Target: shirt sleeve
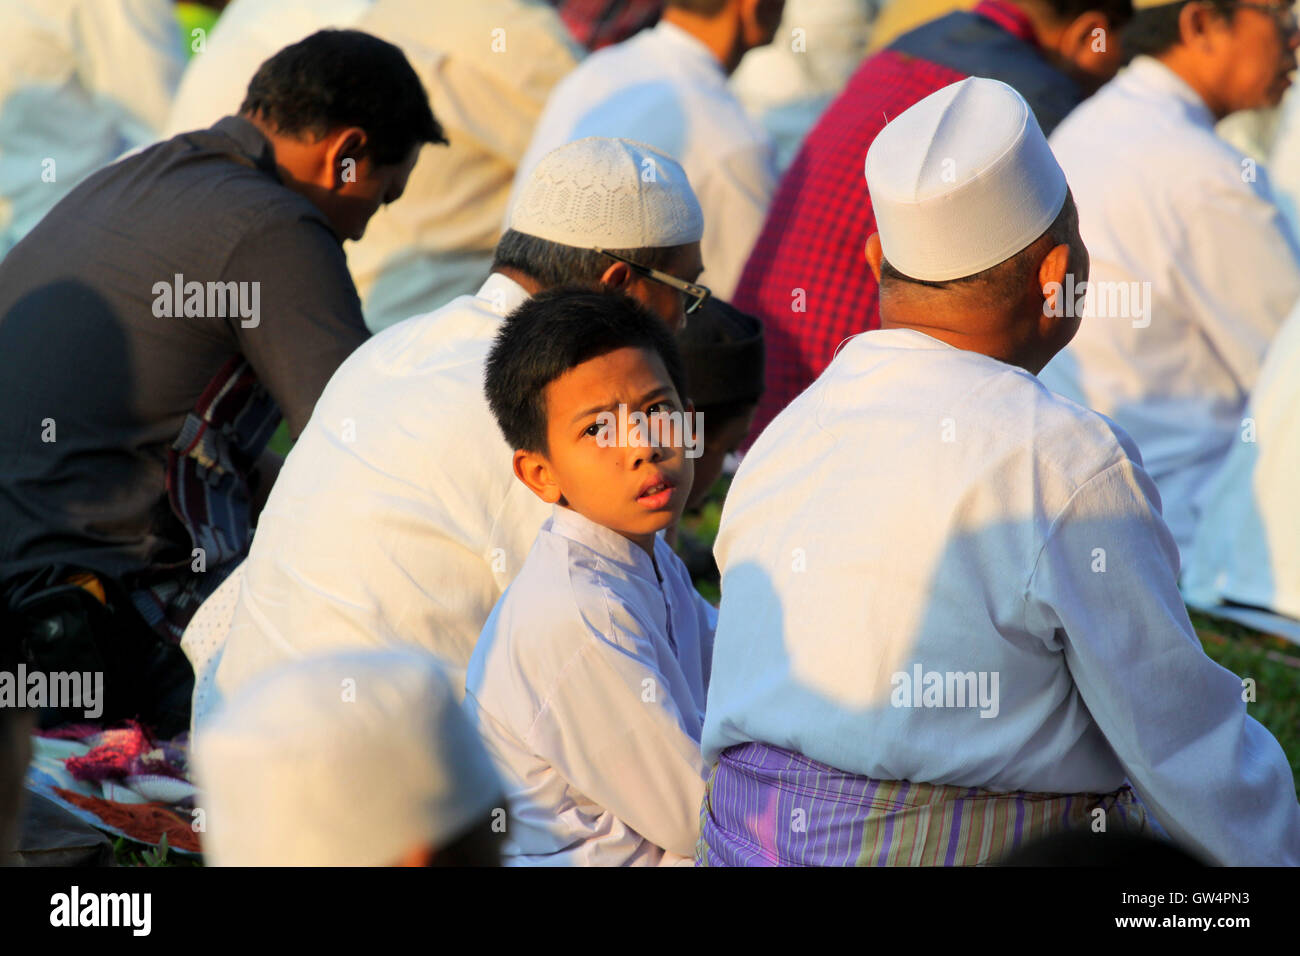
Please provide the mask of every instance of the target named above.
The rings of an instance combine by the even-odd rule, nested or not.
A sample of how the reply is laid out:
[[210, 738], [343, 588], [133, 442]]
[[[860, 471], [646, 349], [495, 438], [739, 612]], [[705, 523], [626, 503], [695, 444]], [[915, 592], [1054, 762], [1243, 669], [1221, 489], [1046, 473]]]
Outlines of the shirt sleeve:
[[656, 655], [648, 634], [624, 632], [620, 637], [624, 647], [603, 639], [590, 644], [575, 655], [526, 739], [570, 785], [668, 854], [693, 858], [704, 791], [705, 768], [699, 745], [685, 730], [677, 705], [668, 694], [669, 681], [651, 664]]
[[1061, 650], [1080, 696], [1146, 805], [1173, 839], [1223, 865], [1300, 865], [1300, 812], [1293, 777], [1282, 748], [1268, 730], [1248, 715], [1242, 681], [1204, 654], [1176, 586], [1177, 549], [1153, 502], [1158, 500], [1153, 483], [1144, 471], [1126, 459], [1094, 477], [1077, 491], [1053, 523], [1027, 586], [1026, 622], [1030, 629]]
[[1184, 290], [1180, 298], [1199, 313], [1198, 325], [1231, 371], [1244, 396], [1253, 390], [1267, 347], [1300, 297], [1300, 249], [1278, 206], [1273, 202], [1266, 177], [1252, 185], [1214, 181], [1194, 196], [1188, 196], [1184, 222], [1207, 224], [1206, 229], [1185, 234], [1184, 267], [1175, 280]]
[[307, 423], [316, 402], [334, 371], [369, 335], [362, 316], [360, 302], [339, 243], [323, 225], [306, 219], [250, 231], [233, 253], [223, 276], [224, 280], [256, 283], [255, 316], [227, 318], [241, 351], [278, 404], [295, 440]]
[[765, 146], [756, 145], [727, 154], [692, 183], [705, 216], [705, 228], [701, 246], [705, 270], [699, 281], [725, 301], [732, 301], [750, 253], [762, 229], [777, 181], [772, 151]]

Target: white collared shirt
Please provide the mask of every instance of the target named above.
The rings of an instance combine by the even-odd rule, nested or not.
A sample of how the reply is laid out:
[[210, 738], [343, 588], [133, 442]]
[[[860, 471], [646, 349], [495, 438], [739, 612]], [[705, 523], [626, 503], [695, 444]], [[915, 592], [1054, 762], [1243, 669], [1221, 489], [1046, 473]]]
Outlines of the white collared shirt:
[[129, 150], [153, 141], [162, 127], [185, 62], [181, 36], [170, 0], [0, 0], [0, 145], [0, 258], [30, 231], [53, 206], [85, 178]]
[[[1180, 548], [1188, 548], [1197, 521], [1197, 499], [1241, 429], [1243, 410], [1270, 341], [1300, 295], [1300, 249], [1274, 202], [1265, 172], [1215, 134], [1213, 116], [1195, 92], [1153, 57], [1140, 57], [1065, 119], [1050, 140], [1079, 206], [1081, 235], [1091, 255], [1090, 298], [1123, 311], [1123, 292], [1131, 302], [1124, 315], [1085, 317], [1073, 342], [1041, 374], [1042, 381], [1055, 391], [1113, 418], [1134, 438], [1164, 501], [1166, 520]], [[1137, 315], [1131, 303], [1149, 282], [1149, 315]]]
[[1300, 477], [1300, 431], [1296, 420], [1300, 402], [1300, 309], [1296, 308], [1274, 340], [1245, 413], [1243, 431], [1203, 495], [1203, 512], [1193, 544], [1184, 562], [1183, 589], [1189, 601], [1203, 606], [1228, 601], [1268, 609], [1300, 620]]
[[374, 214], [362, 239], [344, 245], [368, 326], [376, 331], [475, 291], [489, 272], [515, 171], [552, 87], [577, 64], [581, 53], [553, 8], [515, 0], [480, 0], [431, 8], [426, 0], [283, 0], [270, 6], [257, 0], [234, 0], [222, 15], [204, 53], [188, 68], [168, 124], [169, 135], [207, 126], [238, 109], [253, 74], [262, 61], [283, 47], [325, 27], [352, 27], [399, 45], [422, 82], [435, 116], [445, 130], [450, 145], [424, 145], [402, 198]]
[[558, 505], [538, 535], [524, 567], [490, 616], [468, 669], [465, 704], [496, 764], [510, 805], [505, 856], [514, 865], [691, 865], [706, 774], [699, 746], [717, 612], [695, 590], [686, 568], [660, 536], [655, 536], [655, 560], [626, 538]]
[[465, 296], [432, 313], [407, 320], [366, 341], [334, 374], [274, 485], [242, 569], [243, 582], [215, 685], [222, 698], [274, 663], [326, 649], [415, 643], [439, 655], [459, 693], [467, 662], [492, 606], [519, 569], [550, 509], [513, 476], [512, 451], [501, 434], [483, 392], [484, 362], [503, 317], [528, 298], [524, 288], [495, 273], [474, 296]]
[[727, 76], [711, 52], [699, 40], [670, 22], [663, 22], [623, 42], [591, 55], [556, 87], [546, 105], [515, 178], [512, 202], [540, 160], [550, 151], [569, 142], [591, 136], [629, 138], [655, 147], [679, 160], [702, 207], [705, 226], [701, 245], [705, 270], [699, 281], [723, 299], [731, 299], [750, 251], [760, 231], [776, 185], [774, 155], [769, 136], [748, 115], [727, 84]]
[[1204, 655], [1175, 584], [1177, 550], [1159, 514], [1158, 496], [1129, 438], [1104, 418], [1054, 395], [1026, 372], [909, 330], [870, 331], [850, 340], [824, 374], [765, 430], [744, 459], [729, 491], [715, 550], [722, 573], [722, 597], [703, 741], [707, 762], [732, 745], [757, 741], [789, 749], [843, 770], [880, 779], [1053, 793], [1109, 793], [1130, 782], [1173, 837], [1225, 864], [1300, 863], [1300, 810], [1286, 757], [1276, 740], [1247, 713], [1240, 680]]

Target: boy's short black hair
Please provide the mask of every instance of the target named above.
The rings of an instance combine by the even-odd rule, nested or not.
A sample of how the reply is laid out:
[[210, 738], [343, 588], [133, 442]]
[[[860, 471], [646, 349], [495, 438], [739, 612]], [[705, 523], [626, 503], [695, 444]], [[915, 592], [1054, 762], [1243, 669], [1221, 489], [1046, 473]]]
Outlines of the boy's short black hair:
[[507, 317], [497, 335], [487, 361], [485, 388], [491, 409], [509, 445], [514, 449], [547, 453], [547, 430], [546, 387], [571, 369], [587, 361], [622, 348], [641, 348], [658, 354], [679, 397], [685, 402], [686, 391], [680, 356], [673, 336], [662, 319], [619, 290], [568, 285], [545, 291], [526, 301]]
[[286, 135], [309, 133], [319, 137], [338, 127], [357, 126], [367, 131], [368, 145], [365, 154], [377, 165], [390, 165], [403, 161], [418, 144], [447, 142], [444, 132], [432, 112], [423, 86], [399, 47], [366, 33], [354, 30], [323, 30], [283, 49], [264, 62], [251, 80], [239, 113], [260, 116]]

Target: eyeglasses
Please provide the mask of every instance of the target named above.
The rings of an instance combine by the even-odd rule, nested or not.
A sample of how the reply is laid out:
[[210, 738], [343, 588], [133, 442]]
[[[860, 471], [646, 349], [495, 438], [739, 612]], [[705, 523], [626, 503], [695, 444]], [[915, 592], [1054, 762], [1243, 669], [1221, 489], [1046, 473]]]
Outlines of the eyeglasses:
[[1272, 17], [1283, 34], [1290, 34], [1296, 32], [1300, 27], [1295, 9], [1290, 2], [1281, 6], [1250, 2], [1232, 2], [1230, 6], [1249, 9], [1265, 13]]
[[611, 258], [627, 265], [639, 274], [652, 280], [671, 287], [682, 293], [687, 299], [685, 314], [690, 315], [698, 311], [711, 295], [710, 289], [701, 285], [688, 282], [664, 272], [637, 263], [622, 256], [599, 247], [594, 247], [593, 251]]

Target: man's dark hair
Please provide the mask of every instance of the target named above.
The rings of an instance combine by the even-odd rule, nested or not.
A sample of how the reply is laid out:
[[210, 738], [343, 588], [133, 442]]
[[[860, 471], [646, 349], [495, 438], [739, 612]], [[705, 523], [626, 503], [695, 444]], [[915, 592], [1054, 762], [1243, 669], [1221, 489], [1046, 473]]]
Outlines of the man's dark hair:
[[355, 126], [365, 129], [369, 141], [364, 154], [379, 166], [402, 162], [418, 144], [447, 142], [443, 129], [433, 115], [424, 88], [402, 51], [397, 46], [357, 30], [323, 30], [283, 49], [262, 64], [250, 82], [240, 113], [260, 116], [285, 135], [309, 133], [319, 138], [338, 127]]
[[1154, 56], [1162, 55], [1181, 42], [1180, 17], [1183, 9], [1191, 2], [1202, 2], [1211, 7], [1215, 13], [1230, 22], [1235, 14], [1235, 3], [1230, 0], [1184, 0], [1184, 2], [1174, 3], [1145, 10], [1137, 11], [1123, 32], [1124, 53], [1126, 58], [1144, 54]]
[[658, 353], [679, 396], [685, 401], [685, 382], [675, 338], [663, 321], [631, 297], [615, 289], [594, 289], [584, 286], [563, 286], [541, 293], [522, 304], [505, 319], [488, 357], [484, 386], [492, 412], [510, 448], [547, 453], [547, 413], [544, 390], [552, 382], [580, 364], [622, 348], [638, 348]]
[[[882, 280], [947, 291], [960, 291], [967, 290], [984, 294], [995, 294], [1002, 289], [1024, 288], [1039, 263], [1030, 252], [1036, 240], [1023, 250], [1000, 263], [973, 275], [945, 281], [920, 280], [903, 274], [885, 260], [881, 264]], [[1063, 244], [1071, 246], [1071, 259], [1069, 268], [1073, 270], [1077, 265], [1077, 261], [1084, 249], [1078, 235], [1078, 211], [1072, 193], [1068, 192], [1059, 214], [1045, 232], [1054, 246]]]
[[1048, 11], [1061, 22], [1071, 22], [1086, 13], [1096, 11], [1106, 16], [1112, 29], [1121, 27], [1133, 17], [1134, 13], [1131, 0], [1033, 0], [1036, 4]]
[[[493, 270], [508, 268], [518, 270], [546, 288], [569, 284], [596, 283], [615, 260], [592, 250], [566, 245], [508, 229], [499, 240], [494, 255]], [[663, 271], [668, 271], [683, 246], [608, 250], [641, 265]]]

